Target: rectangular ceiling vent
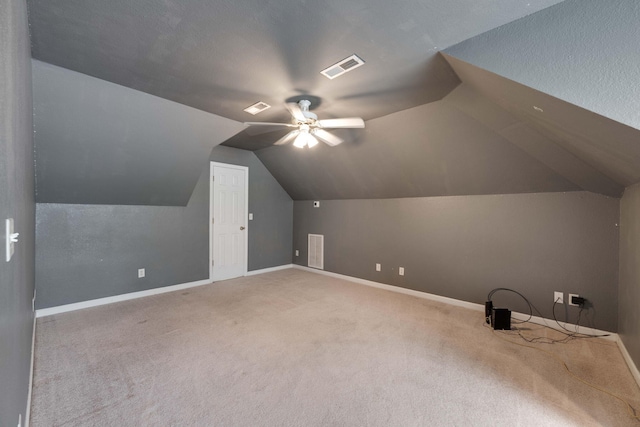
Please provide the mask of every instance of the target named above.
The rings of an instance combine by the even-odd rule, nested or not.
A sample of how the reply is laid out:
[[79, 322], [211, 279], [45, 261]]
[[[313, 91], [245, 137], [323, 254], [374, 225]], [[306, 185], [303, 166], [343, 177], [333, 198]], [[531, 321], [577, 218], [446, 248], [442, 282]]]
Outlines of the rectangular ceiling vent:
[[255, 115], [271, 107], [271, 106], [267, 104], [264, 102], [260, 101], [244, 109], [244, 111], [253, 115]]
[[355, 54], [344, 59], [322, 71], [321, 72], [324, 76], [330, 79], [333, 79], [357, 68], [364, 64], [364, 61]]
[[324, 236], [317, 234], [308, 234], [308, 266], [313, 268], [322, 269], [324, 268]]

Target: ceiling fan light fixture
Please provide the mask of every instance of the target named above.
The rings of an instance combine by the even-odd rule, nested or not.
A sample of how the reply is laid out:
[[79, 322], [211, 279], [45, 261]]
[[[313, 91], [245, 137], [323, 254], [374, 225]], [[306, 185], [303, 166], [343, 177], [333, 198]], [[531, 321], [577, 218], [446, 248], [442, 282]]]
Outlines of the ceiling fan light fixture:
[[313, 135], [309, 135], [309, 137], [307, 143], [309, 148], [311, 148], [318, 144], [319, 141]]
[[309, 133], [308, 126], [307, 129], [301, 129], [299, 134], [296, 138], [293, 145], [299, 148], [303, 148], [308, 145], [310, 148], [318, 144], [318, 140]]
[[317, 115], [309, 111], [311, 103], [308, 99], [302, 99], [296, 103], [290, 101], [284, 105], [291, 115], [292, 119], [290, 123], [248, 122], [243, 123], [246, 126], [260, 126], [279, 129], [284, 128], [297, 128], [276, 141], [273, 145], [284, 145], [293, 141], [296, 148], [303, 148], [306, 146], [313, 147], [321, 141], [333, 147], [343, 143], [343, 139], [325, 130], [325, 129], [342, 128], [364, 128], [365, 124], [363, 118], [355, 117], [318, 120]]

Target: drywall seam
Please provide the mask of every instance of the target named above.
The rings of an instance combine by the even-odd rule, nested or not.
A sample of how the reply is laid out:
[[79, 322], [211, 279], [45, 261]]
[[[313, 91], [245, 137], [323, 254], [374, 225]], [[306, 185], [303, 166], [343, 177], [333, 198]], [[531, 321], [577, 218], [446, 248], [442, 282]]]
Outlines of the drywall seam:
[[35, 346], [36, 324], [37, 324], [35, 315], [33, 319], [32, 338], [32, 344], [30, 366], [30, 372], [28, 390], [28, 396], [26, 409], [25, 414], [25, 418], [24, 427], [29, 427], [30, 423], [31, 403], [32, 399], [33, 383], [34, 365], [35, 355]]
[[[477, 311], [484, 312], [484, 305], [465, 301], [400, 287], [367, 280], [359, 278], [307, 267], [295, 264], [294, 263], [293, 268], [341, 279], [360, 284], [407, 295], [430, 300]], [[574, 330], [578, 333], [593, 335], [601, 335], [604, 339], [615, 342], [619, 341], [617, 333], [584, 327], [564, 322], [558, 322], [536, 316], [532, 316], [529, 320], [529, 314], [512, 312], [512, 317], [521, 320], [528, 320], [533, 323], [548, 327], [557, 330], [564, 331], [563, 327], [569, 329]], [[553, 323], [546, 323], [548, 321]]]
[[631, 373], [640, 388], [640, 372], [637, 367], [627, 350], [625, 345], [619, 335], [616, 336], [617, 340], [616, 341], [624, 359]]
[[255, 270], [247, 272], [246, 276], [252, 276], [281, 270], [293, 268], [293, 264], [287, 264], [285, 265], [284, 265]]
[[198, 281], [174, 285], [118, 295], [69, 304], [36, 310], [36, 318], [39, 318], [62, 313], [93, 307], [154, 295], [176, 291], [208, 284], [213, 282], [208, 279]]

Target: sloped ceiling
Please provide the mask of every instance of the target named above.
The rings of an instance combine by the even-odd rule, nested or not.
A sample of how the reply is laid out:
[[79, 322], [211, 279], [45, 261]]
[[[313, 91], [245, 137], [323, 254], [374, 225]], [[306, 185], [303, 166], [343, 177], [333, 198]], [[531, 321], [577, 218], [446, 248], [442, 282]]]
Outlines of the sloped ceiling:
[[[446, 56], [466, 84], [474, 88], [485, 97], [494, 101], [554, 143], [586, 164], [590, 165], [621, 187], [625, 187], [640, 181], [640, 130], [625, 125], [505, 78], [449, 56]], [[567, 176], [568, 172], [562, 166], [562, 173]]]
[[322, 144], [301, 154], [300, 150], [292, 146], [275, 146], [257, 151], [257, 155], [294, 199], [337, 199], [413, 197], [587, 190], [618, 197], [624, 188], [586, 163], [578, 159], [518, 118], [485, 98], [466, 85], [461, 85], [443, 100], [368, 121], [364, 131], [344, 131], [343, 136], [352, 139], [350, 143], [331, 148]]
[[185, 206], [208, 160], [211, 149], [243, 128], [240, 123], [108, 82], [37, 61], [32, 61], [34, 110], [36, 179], [36, 201], [42, 203]]
[[[36, 151], [39, 201], [74, 203], [185, 204], [202, 155], [194, 146], [223, 144], [254, 151], [293, 199], [379, 198], [587, 190], [619, 198], [625, 186], [640, 181], [639, 118], [640, 36], [638, 6], [634, 0], [618, 0], [613, 4], [591, 0], [475, 0], [390, 2], [357, 0], [317, 2], [279, 1], [186, 0], [181, 2], [28, 0], [35, 70]], [[335, 131], [348, 141], [333, 149], [321, 144], [311, 150], [270, 146], [283, 132], [249, 135], [240, 121], [288, 121], [283, 101], [304, 95], [315, 97], [314, 110], [321, 118], [360, 116], [367, 120], [365, 130]], [[156, 105], [148, 100], [125, 112], [102, 111], [112, 93], [135, 100], [133, 93], [162, 98], [198, 109], [188, 112], [196, 130], [185, 128], [186, 118], [152, 107], [136, 121], [141, 105]], [[318, 71], [355, 52], [366, 61], [366, 65], [330, 82]], [[153, 127], [160, 116], [165, 137], [156, 142], [134, 129]], [[241, 110], [260, 99], [274, 106], [255, 118]], [[93, 112], [88, 123], [66, 128], [86, 110]], [[51, 68], [69, 72], [59, 87]], [[68, 111], [55, 111], [57, 98], [69, 103]], [[187, 135], [193, 148], [174, 145]], [[65, 93], [81, 86], [83, 95]], [[215, 135], [202, 145], [207, 133]]]
[[626, 125], [640, 129], [640, 27], [640, 2], [633, 0], [600, 1], [596, 0], [567, 0], [561, 3], [534, 14], [510, 23], [446, 49], [447, 54], [496, 74]]
[[[265, 121], [288, 118], [283, 105], [287, 98], [308, 93], [321, 98], [318, 112], [326, 116], [358, 116], [369, 119], [440, 99], [460, 82], [438, 53], [442, 49], [496, 27], [554, 4], [560, 0], [406, 0], [400, 3], [383, 0], [339, 0], [317, 1], [282, 0], [182, 0], [178, 1], [118, 0], [108, 1], [28, 0], [33, 58], [171, 100], [238, 121], [246, 121], [254, 117], [241, 110], [260, 100], [275, 106], [258, 117]], [[336, 80], [327, 80], [319, 71], [354, 53], [362, 57], [367, 65]]]
[[[640, 181], [640, 58], [640, 3], [632, 0], [601, 2], [594, 0], [568, 0], [562, 3], [478, 36], [446, 50], [444, 56], [464, 82], [512, 113], [580, 160], [592, 166], [623, 188]], [[567, 176], [568, 170], [562, 166], [562, 173]]]

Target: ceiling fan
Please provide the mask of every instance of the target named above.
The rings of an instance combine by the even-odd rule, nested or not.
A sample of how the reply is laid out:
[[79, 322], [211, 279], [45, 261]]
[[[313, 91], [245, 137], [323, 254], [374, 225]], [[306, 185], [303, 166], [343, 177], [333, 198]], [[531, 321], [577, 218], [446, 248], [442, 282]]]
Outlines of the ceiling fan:
[[274, 145], [284, 145], [294, 140], [294, 146], [301, 148], [315, 146], [320, 140], [331, 146], [335, 146], [345, 141], [343, 139], [330, 133], [325, 130], [327, 128], [365, 128], [364, 120], [358, 117], [318, 120], [317, 115], [308, 110], [311, 104], [309, 100], [303, 99], [296, 103], [285, 103], [286, 107], [292, 115], [292, 123], [247, 122], [243, 123], [250, 126], [285, 127], [296, 128], [274, 143]]

